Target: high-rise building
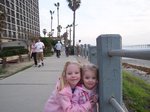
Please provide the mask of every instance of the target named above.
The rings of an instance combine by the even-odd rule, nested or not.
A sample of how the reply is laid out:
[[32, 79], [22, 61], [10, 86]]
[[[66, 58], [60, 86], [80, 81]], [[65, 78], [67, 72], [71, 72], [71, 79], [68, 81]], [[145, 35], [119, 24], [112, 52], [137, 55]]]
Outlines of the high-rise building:
[[[5, 14], [5, 18], [1, 17], [0, 18], [1, 25], [0, 26], [0, 40], [1, 42], [8, 41], [17, 41], [15, 40], [22, 41], [26, 41], [31, 39], [32, 38], [39, 37], [40, 35], [39, 17], [39, 0], [0, 0], [0, 17], [3, 13], [4, 16]], [[3, 21], [3, 26], [2, 24]]]

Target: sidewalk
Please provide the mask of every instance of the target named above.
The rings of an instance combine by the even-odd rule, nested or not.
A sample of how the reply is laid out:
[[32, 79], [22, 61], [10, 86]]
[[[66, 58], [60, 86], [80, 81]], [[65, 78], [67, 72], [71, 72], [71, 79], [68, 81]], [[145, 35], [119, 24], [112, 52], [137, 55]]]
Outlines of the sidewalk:
[[71, 56], [67, 57], [62, 54], [63, 55], [59, 58], [56, 58], [55, 55], [51, 57], [46, 57], [44, 60], [44, 66], [39, 68], [37, 67], [31, 67], [23, 71], [16, 73], [16, 74], [6, 78], [2, 80], [0, 80], [0, 112], [42, 112], [45, 103], [53, 89], [58, 78], [60, 76], [63, 69], [63, 67], [66, 61], [70, 60], [73, 61], [77, 60], [76, 57], [77, 56]]

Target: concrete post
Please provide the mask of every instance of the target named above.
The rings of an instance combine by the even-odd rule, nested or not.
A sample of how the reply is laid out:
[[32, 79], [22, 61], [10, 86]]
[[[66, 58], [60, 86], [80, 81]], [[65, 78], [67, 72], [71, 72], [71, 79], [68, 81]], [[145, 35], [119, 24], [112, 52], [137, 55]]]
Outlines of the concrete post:
[[89, 54], [88, 61], [96, 65], [97, 65], [97, 50], [96, 46], [89, 46]]
[[81, 45], [80, 52], [80, 56], [84, 57], [83, 56], [83, 45]]
[[87, 57], [87, 52], [88, 48], [87, 50], [87, 44], [85, 44], [85, 60]]
[[115, 56], [111, 57], [108, 55], [108, 51], [114, 49], [121, 49], [121, 36], [116, 34], [109, 34], [107, 35], [100, 35], [97, 39], [97, 62], [99, 69], [99, 88], [100, 108], [100, 112], [115, 112], [114, 108], [110, 104], [109, 99], [113, 97], [114, 97], [119, 104], [122, 105], [122, 83], [121, 66], [121, 58]]

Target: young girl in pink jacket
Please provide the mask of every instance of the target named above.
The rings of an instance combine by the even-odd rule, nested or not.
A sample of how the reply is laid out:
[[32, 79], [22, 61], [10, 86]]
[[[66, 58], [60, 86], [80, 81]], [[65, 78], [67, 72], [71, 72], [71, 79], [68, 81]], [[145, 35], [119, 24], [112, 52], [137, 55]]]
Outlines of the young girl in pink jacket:
[[[86, 112], [97, 112], [98, 108], [98, 102], [97, 104], [98, 98], [97, 90], [98, 78], [98, 69], [95, 65], [91, 64], [86, 64], [88, 65], [83, 65], [82, 70], [82, 84], [79, 86], [77, 86], [77, 91], [75, 91], [73, 99], [71, 100], [75, 103], [78, 103], [79, 105], [83, 104], [89, 100], [91, 100], [92, 108], [88, 111]], [[76, 95], [77, 95], [79, 96], [74, 96]]]
[[[80, 104], [77, 102], [75, 101], [79, 99], [78, 97], [80, 93], [74, 91], [78, 91], [78, 86], [76, 85], [79, 85], [81, 78], [81, 65], [79, 63], [75, 62], [66, 62], [65, 66], [60, 79], [55, 89], [50, 97], [46, 103], [44, 110], [44, 112], [88, 112], [92, 107], [92, 100], [89, 99], [84, 102], [85, 103]], [[73, 93], [77, 93], [76, 95]], [[71, 100], [74, 99], [74, 101]]]

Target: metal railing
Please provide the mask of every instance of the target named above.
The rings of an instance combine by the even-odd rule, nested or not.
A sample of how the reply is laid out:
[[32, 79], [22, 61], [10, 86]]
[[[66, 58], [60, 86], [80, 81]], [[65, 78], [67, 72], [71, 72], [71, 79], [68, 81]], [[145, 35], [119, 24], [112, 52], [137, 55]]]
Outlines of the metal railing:
[[[84, 46], [82, 46], [81, 51], [81, 56], [86, 57], [88, 57], [88, 60], [92, 63], [97, 65], [99, 69], [99, 75], [100, 73], [99, 82], [99, 91], [100, 103], [99, 101], [100, 108], [99, 112], [116, 112], [114, 111], [121, 112], [127, 112], [127, 110], [123, 108], [122, 93], [122, 72], [121, 68], [122, 64], [121, 61], [121, 57], [126, 57], [138, 59], [150, 60], [150, 49], [141, 49], [136, 50], [126, 49], [122, 49], [122, 43], [121, 36], [117, 34], [109, 34], [107, 35], [100, 35], [97, 39], [97, 46], [92, 46], [88, 45], [88, 49], [84, 49]], [[82, 52], [87, 52], [88, 56]]]
[[128, 50], [122, 49], [124, 50], [110, 50], [108, 53], [108, 55], [113, 56], [117, 56], [126, 57], [139, 59], [150, 60], [150, 50], [146, 49], [140, 50]]

